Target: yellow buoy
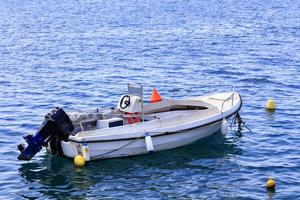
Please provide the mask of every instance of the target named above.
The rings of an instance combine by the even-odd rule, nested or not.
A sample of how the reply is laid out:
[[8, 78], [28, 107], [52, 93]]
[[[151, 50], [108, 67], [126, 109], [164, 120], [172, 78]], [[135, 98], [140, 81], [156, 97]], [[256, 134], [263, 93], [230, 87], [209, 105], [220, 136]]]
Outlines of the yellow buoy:
[[81, 155], [76, 155], [78, 156], [75, 156], [74, 160], [74, 164], [79, 167], [80, 167], [84, 166], [86, 161], [85, 162], [85, 158]]
[[276, 106], [275, 101], [273, 99], [269, 99], [266, 103], [265, 108], [268, 110], [275, 110]]
[[275, 186], [275, 180], [273, 178], [269, 178], [267, 182], [266, 183], [266, 187], [269, 188], [274, 188]]

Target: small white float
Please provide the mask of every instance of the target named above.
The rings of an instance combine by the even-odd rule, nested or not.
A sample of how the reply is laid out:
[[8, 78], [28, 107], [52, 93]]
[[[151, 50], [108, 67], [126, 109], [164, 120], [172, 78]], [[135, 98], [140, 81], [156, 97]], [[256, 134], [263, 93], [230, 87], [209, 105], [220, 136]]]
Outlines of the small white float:
[[57, 108], [52, 111], [45, 116], [45, 120], [40, 129], [35, 135], [28, 135], [24, 137], [28, 144], [26, 148], [21, 143], [18, 147], [21, 152], [18, 158], [21, 160], [30, 160], [42, 147], [46, 147], [52, 154], [73, 158], [77, 155], [81, 154], [88, 160], [93, 160], [138, 155], [154, 151], [159, 151], [176, 148], [189, 144], [218, 131], [227, 132], [228, 124], [223, 121], [239, 111], [242, 105], [242, 101], [240, 95], [236, 92], [229, 92], [189, 98], [178, 100], [171, 99], [155, 100], [147, 104], [143, 103], [142, 87], [128, 84], [129, 93], [122, 96], [116, 108], [103, 110], [97, 109], [85, 111], [69, 112], [65, 113], [63, 109]]

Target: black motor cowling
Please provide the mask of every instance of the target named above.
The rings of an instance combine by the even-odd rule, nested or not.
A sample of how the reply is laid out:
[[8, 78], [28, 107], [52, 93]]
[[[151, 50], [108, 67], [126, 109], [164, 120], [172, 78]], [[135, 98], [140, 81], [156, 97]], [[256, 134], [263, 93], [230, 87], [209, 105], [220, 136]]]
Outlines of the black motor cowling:
[[[47, 143], [50, 142], [51, 148], [55, 144], [57, 144], [53, 150], [55, 154], [60, 154], [61, 150], [60, 141], [67, 141], [70, 134], [74, 131], [74, 127], [71, 121], [68, 116], [62, 108], [56, 108], [46, 115], [44, 120], [39, 130], [35, 135], [31, 135], [31, 134], [24, 136], [25, 141], [27, 142], [28, 146], [26, 147], [22, 144], [18, 145], [18, 149], [19, 149], [21, 153], [18, 157], [19, 160], [29, 160], [37, 153], [41, 150], [43, 146], [47, 146]], [[57, 152], [60, 151], [60, 153]]]

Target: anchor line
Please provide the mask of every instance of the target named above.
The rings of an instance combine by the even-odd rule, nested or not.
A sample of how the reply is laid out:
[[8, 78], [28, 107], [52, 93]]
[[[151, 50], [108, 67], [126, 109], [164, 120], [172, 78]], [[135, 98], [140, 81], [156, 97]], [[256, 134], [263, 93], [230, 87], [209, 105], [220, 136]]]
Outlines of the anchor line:
[[243, 121], [239, 113], [237, 113], [232, 120], [231, 124], [230, 125], [231, 130], [233, 126], [234, 125], [238, 124], [238, 131], [242, 131], [244, 127], [251, 133], [253, 133], [253, 131], [245, 124], [247, 123]]
[[107, 152], [100, 155], [94, 157], [94, 158], [98, 158], [103, 156], [117, 151], [122, 149], [131, 144], [135, 142], [144, 136], [145, 135], [142, 135], [138, 137], [133, 140], [132, 140], [126, 144], [118, 148]]
[[126, 144], [118, 148], [105, 153], [94, 157], [92, 158], [96, 158], [96, 159], [108, 154], [115, 152], [122, 149], [131, 144], [135, 142], [145, 136], [144, 134], [138, 137], [133, 140], [132, 140]]

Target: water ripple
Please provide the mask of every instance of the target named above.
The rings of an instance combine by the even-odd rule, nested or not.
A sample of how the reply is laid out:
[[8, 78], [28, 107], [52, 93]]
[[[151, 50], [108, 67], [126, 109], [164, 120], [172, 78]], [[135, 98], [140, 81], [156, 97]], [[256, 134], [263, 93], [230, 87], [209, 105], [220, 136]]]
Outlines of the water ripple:
[[[300, 160], [299, 120], [300, 106], [299, 93], [300, 53], [300, 17], [299, 12], [300, 6], [298, 1], [216, 1], [124, 1], [98, 1], [94, 0], [76, 1], [67, 0], [59, 1], [14, 1], [2, 0], [0, 4], [0, 146], [1, 162], [0, 197], [10, 199], [61, 199], [65, 198], [84, 199], [135, 199], [139, 198], [168, 199], [262, 199], [270, 198], [285, 199], [300, 199], [298, 189]], [[98, 161], [90, 163], [82, 169], [76, 169], [70, 160], [49, 155], [44, 151], [39, 154], [31, 162], [20, 162], [16, 160], [18, 153], [15, 146], [22, 141], [22, 134], [33, 133], [39, 126], [45, 114], [54, 106], [63, 106], [68, 110], [115, 106], [118, 99], [125, 92], [127, 82], [142, 83], [145, 87], [146, 102], [151, 94], [152, 87], [157, 87], [164, 98], [176, 98], [230, 90], [234, 87], [242, 94], [244, 104], [241, 113], [247, 124], [252, 129], [253, 134], [244, 133], [240, 136], [229, 134], [225, 138], [217, 134], [186, 147], [145, 156]], [[269, 176], [275, 177], [277, 185], [276, 193], [265, 190], [264, 183]], [[266, 100], [271, 97], [275, 99], [278, 109], [272, 113], [266, 112], [264, 108]]]

